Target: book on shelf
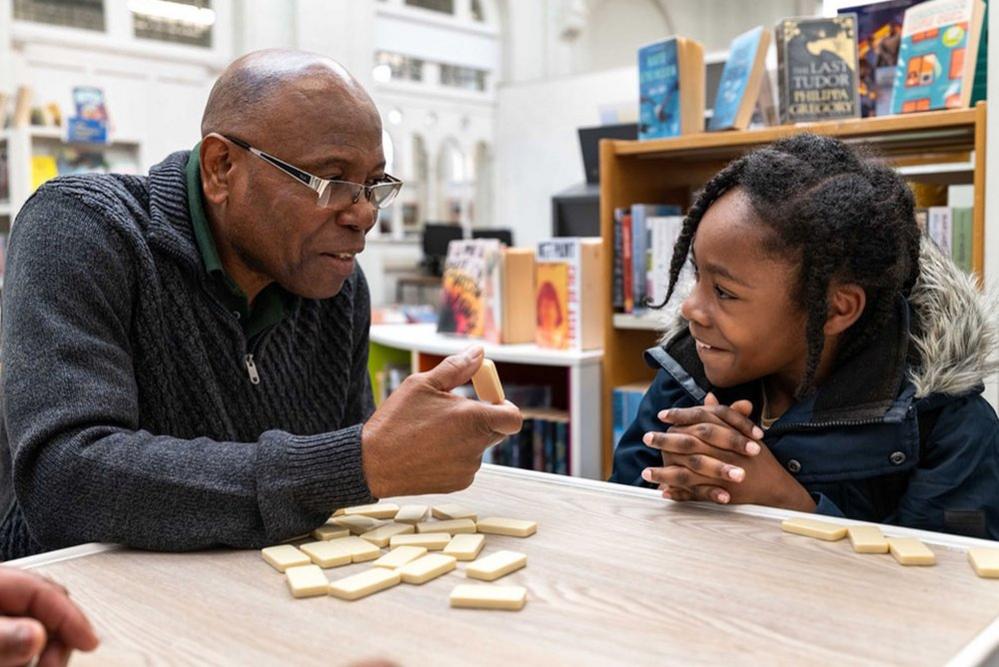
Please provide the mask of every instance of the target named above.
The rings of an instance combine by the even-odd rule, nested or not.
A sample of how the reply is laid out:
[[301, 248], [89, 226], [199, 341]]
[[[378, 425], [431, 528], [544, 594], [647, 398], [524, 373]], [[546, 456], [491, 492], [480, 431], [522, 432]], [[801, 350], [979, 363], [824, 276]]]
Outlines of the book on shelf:
[[623, 312], [631, 313], [634, 309], [634, 293], [633, 284], [634, 280], [633, 263], [633, 257], [632, 220], [630, 207], [623, 207], [621, 218], [615, 217], [615, 226], [620, 222], [622, 245], [621, 252]]
[[952, 226], [951, 209], [946, 206], [936, 206], [928, 208], [928, 217], [927, 232], [929, 237], [940, 250], [947, 256], [952, 256]]
[[982, 26], [975, 69], [974, 80], [970, 105], [975, 106], [979, 101], [987, 100], [987, 84], [988, 62], [987, 58], [988, 50], [988, 22], [989, 4], [988, 0], [984, 0], [985, 4], [985, 13], [982, 20]]
[[606, 282], [602, 260], [602, 240], [598, 238], [575, 238], [565, 237], [539, 242], [536, 263], [536, 311], [537, 321], [536, 342], [540, 347], [579, 351], [603, 347], [604, 290]]
[[840, 14], [857, 14], [858, 54], [858, 87], [862, 117], [884, 116], [891, 114], [891, 99], [899, 52], [904, 14], [907, 9], [924, 0], [887, 0], [883, 2], [848, 7], [839, 10]]
[[[625, 286], [625, 313], [640, 313], [645, 311], [648, 294], [649, 249], [651, 241], [651, 229], [648, 222], [650, 218], [679, 215], [682, 211], [677, 205], [636, 203], [630, 207], [630, 226], [631, 248], [630, 263], [632, 270], [630, 290]], [[626, 257], [622, 263], [629, 263]]]
[[613, 445], [616, 449], [624, 432], [638, 416], [641, 401], [651, 385], [647, 382], [642, 383], [634, 383], [615, 387], [612, 392], [612, 429]]
[[22, 85], [17, 88], [12, 126], [16, 128], [28, 127], [31, 123], [31, 110], [33, 93], [31, 87], [26, 85]]
[[858, 63], [857, 52], [856, 14], [844, 14], [835, 17], [821, 18], [787, 18], [780, 21], [775, 28], [778, 62], [778, 78], [780, 93], [780, 114], [783, 124], [855, 117], [860, 116], [857, 76]]
[[502, 283], [500, 292], [501, 308], [501, 316], [500, 339], [502, 343], [509, 344], [529, 343], [534, 341], [536, 332], [536, 320], [533, 309], [524, 306], [533, 302], [535, 291], [535, 254], [532, 248], [503, 248], [501, 274]]
[[526, 411], [522, 430], [486, 451], [482, 462], [550, 473], [565, 475], [569, 474], [570, 464], [569, 431], [570, 427], [568, 416], [553, 410], [549, 416], [532, 417], [530, 411]]
[[672, 37], [640, 48], [638, 52], [639, 94], [639, 139], [650, 139], [668, 137], [704, 131], [705, 93], [705, 72], [703, 46], [697, 41], [682, 37]]
[[893, 87], [891, 108], [893, 113], [907, 113], [941, 109], [968, 107], [971, 100], [985, 8], [983, 0], [929, 0], [908, 9], [905, 13], [896, 74]]
[[[668, 216], [655, 216], [647, 219], [647, 225], [650, 231], [650, 244], [648, 253], [647, 266], [646, 292], [650, 305], [662, 304], [665, 300], [669, 282], [669, 277], [674, 247], [679, 237], [683, 227], [684, 217], [680, 215], [670, 215]], [[689, 266], [685, 264], [680, 276], [685, 280], [690, 271]]]
[[780, 124], [780, 120], [771, 71], [764, 70], [755, 109], [750, 122], [749, 128], [766, 127], [772, 127]]
[[966, 272], [971, 273], [973, 264], [973, 209], [969, 207], [952, 207], [951, 212], [951, 257], [957, 266]]
[[614, 211], [613, 238], [612, 279], [612, 306], [616, 312], [622, 311], [624, 307], [624, 279], [623, 232], [622, 228], [626, 216], [630, 218], [630, 209], [626, 207], [616, 207]]
[[482, 338], [494, 342], [499, 342], [499, 327], [502, 320], [500, 305], [502, 248], [499, 240], [494, 239], [452, 240], [448, 248], [442, 280], [442, 293], [437, 332]]
[[40, 155], [36, 154], [31, 157], [31, 190], [35, 190], [47, 181], [59, 175], [57, 161], [55, 156], [42, 154]]
[[714, 131], [733, 129], [744, 129], [748, 127], [759, 97], [762, 82], [766, 75], [765, 68], [765, 60], [770, 41], [770, 31], [761, 25], [736, 37], [730, 44], [729, 55], [722, 72], [715, 99], [715, 105], [708, 129]]

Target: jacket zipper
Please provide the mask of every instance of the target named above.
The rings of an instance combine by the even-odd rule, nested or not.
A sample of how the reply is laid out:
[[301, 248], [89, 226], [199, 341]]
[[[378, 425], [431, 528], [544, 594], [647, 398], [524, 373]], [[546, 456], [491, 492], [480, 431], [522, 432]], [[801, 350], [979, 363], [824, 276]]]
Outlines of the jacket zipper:
[[254, 359], [254, 355], [251, 353], [246, 354], [244, 359], [249, 378], [252, 384], [256, 385], [260, 383], [260, 379]]
[[779, 433], [799, 429], [810, 429], [845, 426], [858, 426], [884, 423], [884, 419], [878, 418], [867, 418], [869, 419], [847, 420], [835, 420], [819, 422], [800, 423], [790, 423], [782, 425], [775, 425], [768, 429], [768, 433]]

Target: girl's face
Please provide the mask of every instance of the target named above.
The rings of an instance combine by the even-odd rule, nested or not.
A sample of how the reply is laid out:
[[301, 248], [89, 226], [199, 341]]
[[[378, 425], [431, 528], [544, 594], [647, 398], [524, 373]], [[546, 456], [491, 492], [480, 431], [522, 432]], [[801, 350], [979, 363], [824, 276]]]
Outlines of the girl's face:
[[708, 380], [716, 387], [729, 387], [774, 375], [794, 387], [803, 375], [807, 356], [805, 328], [807, 317], [791, 297], [798, 277], [794, 263], [774, 255], [763, 245], [771, 231], [758, 221], [745, 193], [737, 189], [725, 194], [710, 207], [699, 224], [692, 247], [692, 258], [697, 276], [694, 290], [681, 306], [681, 312], [687, 320]]

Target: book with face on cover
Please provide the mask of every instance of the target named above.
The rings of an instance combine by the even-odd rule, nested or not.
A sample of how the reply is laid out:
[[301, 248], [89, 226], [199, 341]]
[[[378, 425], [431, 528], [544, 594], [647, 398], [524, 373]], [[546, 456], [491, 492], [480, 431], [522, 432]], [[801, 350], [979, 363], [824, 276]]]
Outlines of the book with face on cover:
[[787, 18], [780, 21], [775, 30], [778, 60], [778, 82], [780, 90], [780, 113], [782, 122], [788, 124], [832, 119], [860, 117], [857, 70], [858, 66], [856, 28], [857, 22], [855, 14], [844, 14], [829, 18]]
[[598, 238], [567, 238], [548, 239], [539, 243], [536, 262], [536, 310], [537, 322], [536, 343], [542, 347], [578, 351], [603, 347], [603, 319], [609, 297], [606, 293], [608, 287], [603, 265], [602, 240]]
[[902, 27], [901, 42], [891, 102], [892, 113], [907, 113], [940, 109], [969, 107], [974, 83], [978, 50], [985, 10], [983, 0], [930, 0], [907, 9]]
[[474, 240], [454, 240], [449, 244], [442, 281], [442, 299], [438, 321], [438, 332], [481, 338], [499, 343], [502, 318], [501, 305], [501, 276], [502, 246], [500, 241], [495, 239], [478, 239]]

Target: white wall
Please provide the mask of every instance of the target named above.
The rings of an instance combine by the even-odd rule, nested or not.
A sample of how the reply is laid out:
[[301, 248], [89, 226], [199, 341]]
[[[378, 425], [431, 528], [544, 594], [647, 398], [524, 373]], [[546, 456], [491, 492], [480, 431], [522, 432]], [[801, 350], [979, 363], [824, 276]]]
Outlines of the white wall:
[[531, 245], [551, 235], [550, 197], [556, 192], [585, 181], [577, 133], [577, 127], [599, 125], [601, 106], [627, 105], [637, 98], [637, 68], [625, 68], [597, 73], [501, 87], [498, 93], [496, 132], [496, 199], [494, 221], [496, 225], [513, 227], [517, 245]]

